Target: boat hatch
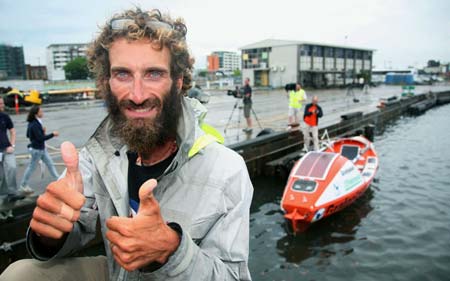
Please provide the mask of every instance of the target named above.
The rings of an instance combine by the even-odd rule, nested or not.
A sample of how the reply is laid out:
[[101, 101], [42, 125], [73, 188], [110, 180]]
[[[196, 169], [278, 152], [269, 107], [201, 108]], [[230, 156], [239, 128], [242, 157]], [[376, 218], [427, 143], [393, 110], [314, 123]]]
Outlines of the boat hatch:
[[299, 179], [300, 180], [296, 180], [292, 186], [292, 190], [297, 191], [306, 192], [310, 193], [315, 191], [317, 184], [315, 181], [311, 181]]
[[309, 152], [302, 160], [295, 174], [296, 176], [320, 179], [324, 180], [334, 160], [338, 155], [334, 153], [314, 152]]
[[353, 161], [358, 157], [359, 151], [359, 146], [349, 145], [343, 145], [341, 148], [341, 155], [345, 157], [351, 161]]

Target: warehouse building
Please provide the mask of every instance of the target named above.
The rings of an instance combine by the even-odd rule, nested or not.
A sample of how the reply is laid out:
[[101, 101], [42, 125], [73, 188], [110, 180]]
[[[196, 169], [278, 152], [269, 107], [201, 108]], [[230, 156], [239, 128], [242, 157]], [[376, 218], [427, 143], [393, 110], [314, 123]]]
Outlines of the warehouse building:
[[242, 57], [242, 77], [246, 77], [250, 78], [252, 85], [266, 87], [284, 87], [285, 84], [299, 82], [306, 87], [326, 87], [343, 86], [357, 82], [361, 76], [366, 80], [370, 80], [370, 72], [372, 68], [372, 57], [374, 50], [370, 49], [309, 42], [268, 39], [248, 45], [240, 48]]

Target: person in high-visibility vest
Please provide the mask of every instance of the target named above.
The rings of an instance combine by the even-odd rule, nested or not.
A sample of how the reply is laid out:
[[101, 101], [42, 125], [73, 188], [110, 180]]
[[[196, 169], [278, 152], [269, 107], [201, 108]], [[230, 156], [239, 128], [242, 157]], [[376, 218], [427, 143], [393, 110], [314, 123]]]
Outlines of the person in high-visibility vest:
[[301, 110], [302, 106], [302, 102], [306, 101], [307, 97], [306, 93], [302, 88], [299, 82], [298, 84], [297, 82], [296, 87], [294, 92], [293, 90], [289, 92], [289, 109], [288, 113], [289, 119], [289, 127], [292, 127], [298, 124], [299, 126], [299, 120], [302, 120], [302, 112]]
[[309, 151], [309, 147], [311, 140], [311, 133], [312, 137], [315, 151], [319, 151], [318, 131], [318, 123], [319, 119], [323, 116], [322, 108], [318, 104], [318, 97], [314, 96], [311, 103], [310, 103], [305, 106], [304, 115], [305, 128], [304, 131], [304, 147], [306, 151]]

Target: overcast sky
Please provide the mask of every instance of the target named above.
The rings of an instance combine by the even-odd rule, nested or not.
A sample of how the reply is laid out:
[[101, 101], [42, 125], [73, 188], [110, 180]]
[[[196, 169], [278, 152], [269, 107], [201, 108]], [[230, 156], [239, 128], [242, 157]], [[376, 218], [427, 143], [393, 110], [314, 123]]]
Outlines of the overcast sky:
[[77, 0], [73, 1], [53, 0], [42, 1], [28, 0], [0, 0], [0, 43], [24, 46], [25, 62], [34, 65], [46, 63], [46, 46], [57, 43], [89, 43], [97, 33], [99, 25], [103, 25], [110, 16], [122, 9], [137, 5], [145, 9], [158, 8], [174, 17], [181, 17], [185, 19], [188, 29], [187, 39], [192, 53], [196, 59], [196, 68], [204, 68], [206, 64], [206, 55], [213, 51], [238, 51], [239, 47], [269, 38], [318, 42], [376, 49], [374, 56], [374, 65], [378, 68], [404, 68], [408, 66], [423, 67], [430, 58], [446, 62], [450, 62], [450, 0], [343, 0], [337, 1], [271, 0], [228, 0], [224, 1], [176, 0], [132, 0]]

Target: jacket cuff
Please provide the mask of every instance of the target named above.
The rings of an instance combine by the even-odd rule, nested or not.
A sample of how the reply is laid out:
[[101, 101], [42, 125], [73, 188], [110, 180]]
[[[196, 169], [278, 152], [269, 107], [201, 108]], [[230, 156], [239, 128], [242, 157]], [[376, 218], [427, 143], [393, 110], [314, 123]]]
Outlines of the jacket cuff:
[[36, 233], [29, 227], [27, 231], [26, 238], [26, 246], [28, 251], [33, 258], [43, 261], [51, 260], [55, 258], [63, 257], [71, 254], [75, 252], [78, 247], [76, 246], [82, 246], [89, 241], [81, 241], [80, 236], [81, 228], [84, 228], [84, 232], [89, 233], [95, 234], [95, 226], [89, 228], [89, 225], [81, 226], [83, 220], [89, 219], [93, 219], [98, 214], [94, 211], [86, 208], [82, 208], [82, 214], [78, 222], [74, 223], [72, 231], [66, 235], [64, 243], [59, 246], [52, 249], [48, 249], [44, 244], [39, 241]]
[[[164, 280], [166, 276], [172, 277], [178, 275], [186, 270], [189, 266], [195, 255], [196, 256], [199, 250], [198, 246], [194, 243], [188, 233], [182, 231], [181, 226], [175, 223], [170, 223], [169, 226], [173, 229], [180, 234], [180, 243], [176, 251], [171, 255], [166, 263], [162, 267], [155, 271], [151, 272], [141, 272], [142, 276], [147, 277], [152, 277], [158, 280]], [[178, 226], [175, 229], [174, 225]]]
[[38, 260], [43, 261], [50, 260], [48, 259], [52, 258], [45, 255], [39, 251], [39, 246], [40, 242], [37, 241], [36, 233], [29, 227], [28, 227], [26, 235], [26, 246], [27, 250], [32, 257]]
[[[65, 256], [72, 253], [72, 250], [68, 249], [67, 245], [73, 244], [76, 239], [74, 232], [68, 233], [65, 238], [65, 241], [58, 247], [53, 248], [55, 249], [50, 249], [43, 244], [43, 243], [39, 241], [36, 233], [29, 227], [27, 231], [26, 246], [28, 251], [32, 257], [38, 260], [42, 261], [46, 261]], [[73, 228], [77, 228], [77, 224], [75, 224]]]

